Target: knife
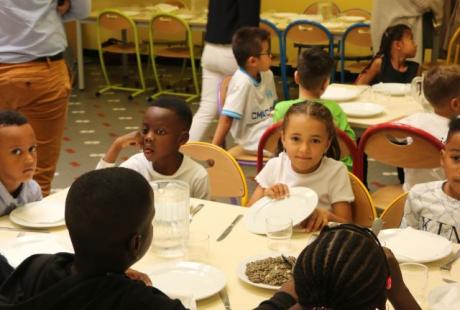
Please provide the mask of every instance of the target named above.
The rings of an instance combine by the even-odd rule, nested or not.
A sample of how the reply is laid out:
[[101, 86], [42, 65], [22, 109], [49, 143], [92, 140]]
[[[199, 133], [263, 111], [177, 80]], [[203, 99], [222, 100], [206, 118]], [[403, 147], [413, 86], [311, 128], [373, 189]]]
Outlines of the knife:
[[221, 241], [226, 238], [228, 234], [232, 231], [233, 228], [243, 216], [244, 215], [240, 214], [236, 216], [236, 217], [232, 222], [223, 232], [217, 239], [217, 241]]
[[225, 309], [226, 310], [231, 310], [231, 308], [227, 292], [225, 288], [219, 292], [219, 295], [224, 305]]

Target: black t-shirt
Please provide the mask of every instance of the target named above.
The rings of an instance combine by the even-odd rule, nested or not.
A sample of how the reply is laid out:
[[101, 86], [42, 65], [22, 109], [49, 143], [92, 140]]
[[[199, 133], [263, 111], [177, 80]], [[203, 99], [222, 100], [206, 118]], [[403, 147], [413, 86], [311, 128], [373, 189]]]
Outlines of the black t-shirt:
[[219, 44], [231, 44], [233, 34], [240, 28], [246, 26], [253, 26], [258, 27], [260, 19], [260, 0], [210, 0], [209, 2], [208, 17], [205, 40], [210, 43]]
[[380, 82], [387, 83], [411, 83], [412, 79], [417, 76], [419, 65], [418, 63], [411, 61], [406, 61], [407, 69], [405, 72], [401, 72], [393, 68], [392, 63], [391, 65], [391, 60], [386, 57], [382, 57], [382, 64], [380, 72], [377, 76], [372, 82], [371, 84], [375, 84]]

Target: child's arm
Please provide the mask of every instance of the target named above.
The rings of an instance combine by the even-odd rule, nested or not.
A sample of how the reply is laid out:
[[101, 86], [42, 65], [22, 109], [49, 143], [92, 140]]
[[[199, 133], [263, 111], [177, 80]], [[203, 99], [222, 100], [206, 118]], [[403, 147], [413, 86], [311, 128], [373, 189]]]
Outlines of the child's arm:
[[351, 205], [349, 202], [343, 201], [342, 202], [338, 202], [331, 204], [332, 210], [329, 214], [328, 220], [330, 221], [342, 223], [348, 223], [352, 222], [352, 210]]
[[219, 145], [217, 146], [222, 146], [225, 140], [225, 138], [229, 131], [231, 127], [233, 120], [234, 119], [230, 117], [225, 115], [221, 115], [219, 119], [218, 125], [215, 132], [212, 142], [212, 144]]
[[103, 160], [108, 163], [113, 163], [117, 160], [118, 156], [122, 149], [126, 148], [128, 146], [139, 146], [143, 143], [143, 139], [139, 131], [135, 131], [116, 138], [106, 153]]
[[380, 57], [374, 59], [370, 67], [359, 74], [358, 78], [356, 80], [355, 84], [360, 85], [368, 85], [372, 82], [379, 72], [380, 72], [382, 63], [382, 59]]
[[312, 214], [305, 220], [299, 225], [304, 228], [308, 232], [318, 231], [319, 230], [330, 222], [348, 223], [352, 221], [352, 216], [351, 205], [347, 202], [338, 202], [333, 204], [332, 205], [332, 211], [328, 211], [327, 209], [323, 208], [316, 208]]
[[63, 16], [64, 15], [70, 10], [71, 6], [70, 0], [58, 0], [57, 11], [59, 14], [59, 15]]
[[264, 188], [259, 185], [258, 184], [250, 199], [248, 205], [249, 206], [250, 206], [261, 198], [265, 196], [267, 196], [273, 199], [280, 199], [284, 198], [289, 194], [289, 190], [287, 185], [283, 184], [276, 184], [268, 188]]

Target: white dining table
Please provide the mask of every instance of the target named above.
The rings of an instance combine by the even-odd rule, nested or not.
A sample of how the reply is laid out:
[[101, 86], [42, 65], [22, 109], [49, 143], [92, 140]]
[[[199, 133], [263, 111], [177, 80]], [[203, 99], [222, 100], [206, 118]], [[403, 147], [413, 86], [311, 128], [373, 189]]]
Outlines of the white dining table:
[[[272, 295], [274, 291], [256, 287], [239, 280], [236, 271], [240, 262], [249, 256], [253, 256], [268, 253], [266, 236], [252, 234], [245, 228], [244, 221], [240, 221], [223, 241], [215, 241], [218, 237], [238, 214], [246, 214], [248, 208], [222, 203], [195, 199], [191, 199], [191, 204], [196, 205], [200, 203], [204, 203], [204, 208], [194, 216], [190, 227], [190, 231], [200, 231], [208, 233], [210, 237], [209, 254], [203, 263], [214, 266], [222, 271], [226, 275], [227, 281], [226, 287], [232, 309], [236, 310], [245, 309], [251, 309]], [[450, 272], [441, 271], [439, 267], [449, 259], [445, 258], [439, 261], [426, 264], [429, 268], [428, 291], [444, 283], [441, 279], [446, 278], [460, 282], [460, 261], [455, 262]], [[149, 250], [145, 256], [132, 267], [138, 270], [147, 272], [157, 264], [174, 260], [162, 258]], [[293, 255], [297, 255], [313, 238], [311, 234], [303, 233], [295, 233], [291, 243]], [[225, 309], [224, 305], [217, 294], [206, 299], [198, 301], [197, 305], [199, 310], [212, 309]], [[20, 232], [10, 231], [0, 228], [0, 253], [3, 245], [14, 242]], [[66, 227], [61, 227], [47, 230], [64, 244], [71, 247]], [[10, 222], [8, 216], [0, 217], [0, 227], [19, 227]], [[454, 249], [460, 249], [459, 245], [455, 244]], [[25, 231], [19, 234], [30, 234]], [[155, 286], [155, 278], [151, 279]]]

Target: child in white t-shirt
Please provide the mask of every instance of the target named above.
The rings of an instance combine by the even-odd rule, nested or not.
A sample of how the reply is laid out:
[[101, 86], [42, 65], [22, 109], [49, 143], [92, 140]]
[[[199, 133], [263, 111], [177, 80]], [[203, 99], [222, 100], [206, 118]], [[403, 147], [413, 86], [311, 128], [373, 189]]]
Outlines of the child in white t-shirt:
[[277, 157], [270, 160], [256, 178], [258, 185], [250, 199], [249, 206], [264, 196], [279, 199], [286, 197], [289, 193], [289, 187], [300, 186], [309, 187], [317, 193], [319, 201], [314, 213], [301, 225], [308, 231], [315, 231], [320, 229], [330, 221], [341, 222], [348, 222], [352, 221], [351, 203], [354, 198], [346, 166], [341, 162], [337, 160], [340, 156], [340, 152], [333, 120], [331, 113], [323, 104], [305, 101], [291, 106], [285, 114], [281, 139], [285, 150]]
[[[449, 120], [460, 115], [460, 66], [456, 65], [442, 65], [431, 68], [425, 75], [423, 81], [423, 91], [424, 95], [433, 108], [434, 112], [424, 112], [416, 113], [398, 121], [398, 123], [406, 124], [425, 131], [437, 138], [443, 143], [447, 136]], [[409, 191], [414, 185], [427, 182], [445, 179], [442, 168], [428, 169], [412, 169], [404, 169], [405, 178], [403, 187], [405, 191]]]
[[400, 227], [411, 227], [441, 235], [454, 242], [460, 243], [460, 119], [454, 119], [450, 122], [445, 149], [441, 151], [441, 164], [447, 180], [441, 181], [437, 181], [415, 185], [410, 191], [405, 205], [404, 216]]
[[181, 180], [189, 184], [191, 197], [205, 199], [209, 198], [209, 182], [207, 172], [205, 168], [188, 157], [180, 153], [179, 148], [188, 141], [192, 115], [191, 110], [183, 100], [170, 98], [160, 98], [153, 102], [144, 115], [141, 132], [136, 131], [119, 137], [114, 141], [105, 155], [98, 164], [96, 169], [113, 167], [121, 150], [129, 145], [142, 146], [143, 152], [132, 156], [119, 166], [132, 169], [140, 173], [149, 181], [164, 179], [176, 179]]
[[267, 31], [256, 27], [244, 27], [235, 33], [232, 44], [233, 52], [240, 68], [233, 75], [229, 85], [225, 102], [212, 143], [222, 145], [229, 130], [236, 143], [248, 153], [256, 154], [259, 140], [265, 130], [272, 124], [271, 113], [274, 103], [277, 98], [273, 74], [269, 69], [271, 64], [270, 35]]

